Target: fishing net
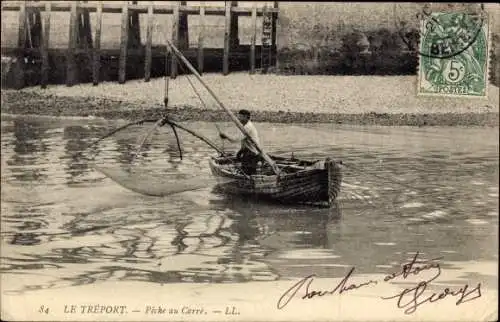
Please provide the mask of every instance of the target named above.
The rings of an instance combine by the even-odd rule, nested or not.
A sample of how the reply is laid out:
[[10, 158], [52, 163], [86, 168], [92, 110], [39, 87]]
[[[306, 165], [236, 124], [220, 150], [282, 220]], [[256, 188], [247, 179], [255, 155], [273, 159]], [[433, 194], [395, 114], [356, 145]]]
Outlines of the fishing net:
[[[209, 137], [217, 136], [210, 127], [202, 129], [198, 128], [196, 132], [187, 126], [178, 124], [168, 119], [159, 119], [133, 122], [117, 128], [91, 144], [94, 149], [91, 158], [93, 168], [126, 189], [145, 195], [160, 197], [183, 192], [196, 190], [211, 186], [217, 183], [208, 170], [208, 157], [215, 155], [214, 150], [220, 154], [224, 153]], [[205, 142], [207, 144], [200, 144], [200, 140]]]
[[150, 196], [161, 197], [188, 191], [191, 191], [206, 188], [206, 187], [215, 183], [214, 177], [201, 178], [197, 177], [177, 179], [169, 177], [160, 177], [157, 175], [142, 171], [128, 171], [124, 168], [94, 165], [94, 168], [118, 184], [127, 189], [141, 194]]

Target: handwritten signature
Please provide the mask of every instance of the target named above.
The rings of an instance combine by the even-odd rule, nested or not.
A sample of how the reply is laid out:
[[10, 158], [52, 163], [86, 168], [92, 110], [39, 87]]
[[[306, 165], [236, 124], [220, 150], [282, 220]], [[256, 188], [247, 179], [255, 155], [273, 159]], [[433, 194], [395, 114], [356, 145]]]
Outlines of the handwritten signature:
[[277, 303], [277, 308], [282, 309], [288, 305], [297, 295], [301, 290], [305, 293], [299, 299], [306, 300], [336, 294], [340, 295], [346, 292], [377, 284], [383, 282], [388, 282], [400, 277], [406, 279], [410, 276], [415, 276], [424, 271], [428, 271], [435, 274], [431, 277], [420, 282], [415, 286], [406, 288], [394, 295], [382, 297], [380, 298], [384, 300], [397, 299], [397, 307], [403, 309], [405, 314], [411, 314], [415, 312], [419, 306], [425, 303], [431, 303], [439, 301], [449, 296], [458, 297], [458, 300], [455, 302], [457, 306], [463, 303], [468, 302], [481, 297], [481, 283], [478, 283], [473, 289], [466, 284], [458, 289], [445, 288], [443, 291], [424, 294], [429, 284], [441, 275], [441, 267], [438, 261], [443, 257], [426, 260], [420, 260], [418, 251], [410, 262], [402, 265], [399, 271], [388, 274], [381, 280], [370, 280], [359, 283], [354, 283], [349, 280], [356, 269], [353, 266], [340, 282], [332, 288], [327, 290], [317, 290], [312, 288], [312, 284], [316, 275], [314, 274], [307, 276], [296, 283], [282, 294]]
[[346, 286], [349, 279], [353, 272], [354, 272], [355, 268], [353, 266], [348, 273], [340, 282], [336, 287], [331, 290], [325, 291], [311, 291], [310, 288], [313, 278], [317, 275], [313, 274], [306, 277], [298, 282], [285, 292], [280, 298], [277, 304], [278, 309], [284, 308], [296, 295], [300, 289], [302, 289], [305, 284], [305, 295], [302, 296], [302, 299], [310, 299], [316, 296], [320, 296], [331, 295], [336, 293], [341, 294], [347, 291], [360, 288], [372, 284], [376, 284], [379, 282], [371, 280], [360, 284], [351, 284]]

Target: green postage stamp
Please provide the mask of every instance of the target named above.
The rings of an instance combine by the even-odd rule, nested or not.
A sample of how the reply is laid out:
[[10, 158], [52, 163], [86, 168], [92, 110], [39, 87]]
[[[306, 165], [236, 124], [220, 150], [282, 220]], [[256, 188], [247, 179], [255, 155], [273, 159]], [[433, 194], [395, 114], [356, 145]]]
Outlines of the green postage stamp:
[[486, 97], [489, 71], [488, 64], [489, 50], [487, 16], [483, 14], [455, 13], [433, 13], [428, 14], [421, 22], [419, 56], [418, 95], [462, 96], [469, 97]]

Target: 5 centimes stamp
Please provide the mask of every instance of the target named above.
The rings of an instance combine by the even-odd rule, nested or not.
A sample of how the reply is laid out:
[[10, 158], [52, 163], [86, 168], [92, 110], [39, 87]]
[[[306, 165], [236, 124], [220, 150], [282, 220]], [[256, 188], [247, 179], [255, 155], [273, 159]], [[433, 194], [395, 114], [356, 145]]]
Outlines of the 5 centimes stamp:
[[424, 12], [421, 19], [420, 32], [419, 60], [418, 81], [418, 95], [436, 95], [474, 97], [487, 97], [489, 45], [488, 47], [488, 23], [487, 16], [483, 13], [451, 12], [436, 12], [428, 13]]

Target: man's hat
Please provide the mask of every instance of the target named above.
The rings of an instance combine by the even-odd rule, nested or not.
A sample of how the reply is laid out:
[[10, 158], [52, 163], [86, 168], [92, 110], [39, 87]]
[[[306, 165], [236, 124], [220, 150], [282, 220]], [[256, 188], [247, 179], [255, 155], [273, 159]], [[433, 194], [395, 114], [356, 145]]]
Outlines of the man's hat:
[[245, 116], [250, 117], [250, 113], [251, 115], [250, 111], [249, 111], [245, 109], [240, 109], [242, 110], [239, 110], [238, 114], [244, 115]]

